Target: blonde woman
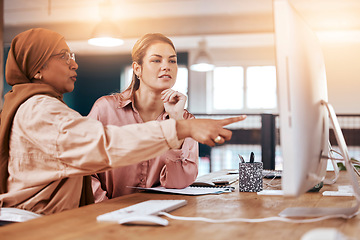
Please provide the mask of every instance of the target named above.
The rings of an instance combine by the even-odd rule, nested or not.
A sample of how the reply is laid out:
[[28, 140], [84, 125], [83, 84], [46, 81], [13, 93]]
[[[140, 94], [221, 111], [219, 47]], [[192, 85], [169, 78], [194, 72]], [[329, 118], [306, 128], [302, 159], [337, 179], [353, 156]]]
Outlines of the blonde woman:
[[[132, 61], [133, 74], [131, 84], [124, 92], [102, 97], [94, 104], [89, 116], [100, 121], [105, 125], [113, 125], [120, 126], [151, 121], [163, 121], [167, 119], [173, 119], [178, 120], [195, 118], [184, 107], [187, 99], [185, 95], [171, 89], [175, 84], [178, 70], [176, 50], [171, 40], [160, 33], [152, 33], [142, 36], [135, 44], [132, 51]], [[132, 193], [136, 191], [133, 187], [151, 187], [160, 185], [167, 188], [183, 188], [189, 185], [196, 179], [198, 170], [198, 144], [193, 138], [185, 138], [180, 148], [170, 150], [157, 157], [149, 157], [143, 162], [115, 169], [94, 175], [92, 185], [96, 202]]]

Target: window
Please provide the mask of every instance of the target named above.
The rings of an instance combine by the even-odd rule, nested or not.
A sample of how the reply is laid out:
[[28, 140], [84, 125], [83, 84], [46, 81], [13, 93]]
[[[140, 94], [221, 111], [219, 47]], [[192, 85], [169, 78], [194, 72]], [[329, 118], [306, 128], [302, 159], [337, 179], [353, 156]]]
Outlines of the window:
[[215, 110], [229, 109], [234, 110], [238, 109], [242, 109], [244, 105], [243, 96], [244, 79], [243, 68], [241, 67], [218, 67], [214, 69], [213, 77], [214, 75], [213, 88], [213, 106]]
[[188, 95], [188, 71], [187, 67], [183, 66], [179, 66], [178, 69], [177, 79], [175, 84], [173, 87], [173, 89], [182, 93], [186, 95]]
[[208, 95], [211, 99], [210, 103], [211, 107], [208, 107], [209, 112], [213, 113], [236, 112], [258, 112], [265, 109], [268, 110], [275, 110], [277, 107], [276, 80], [276, 70], [275, 66], [251, 66], [247, 67], [237, 66], [231, 66], [229, 67], [216, 67], [211, 75], [212, 83], [212, 87], [208, 89]]
[[273, 109], [277, 107], [276, 80], [276, 70], [274, 66], [257, 66], [253, 67], [248, 67], [246, 71], [247, 88], [246, 91], [246, 101], [248, 109]]
[[128, 88], [131, 82], [132, 78], [133, 71], [132, 66], [127, 66], [125, 69], [124, 74], [125, 75], [121, 76], [121, 81], [120, 79], [121, 83], [120, 85], [121, 87], [121, 91], [123, 91], [127, 88]]

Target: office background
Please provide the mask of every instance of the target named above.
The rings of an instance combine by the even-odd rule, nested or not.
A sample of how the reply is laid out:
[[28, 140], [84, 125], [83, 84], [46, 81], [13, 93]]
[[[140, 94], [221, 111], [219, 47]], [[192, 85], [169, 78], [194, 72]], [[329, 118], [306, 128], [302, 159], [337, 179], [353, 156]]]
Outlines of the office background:
[[[161, 32], [173, 40], [179, 55], [179, 64], [188, 67], [192, 64], [198, 49], [198, 41], [205, 40], [214, 64], [218, 67], [235, 66], [275, 66], [274, 31], [271, 0], [112, 0], [1, 0], [3, 16], [1, 34], [4, 48], [3, 57], [5, 62], [11, 39], [20, 32], [35, 27], [42, 27], [54, 30], [64, 35], [70, 47], [76, 54], [79, 70], [74, 92], [65, 95], [65, 102], [84, 116], [88, 113], [95, 100], [101, 96], [119, 91], [123, 88], [126, 68], [131, 62], [130, 52], [135, 40], [147, 32]], [[360, 14], [360, 2], [356, 0], [320, 0], [316, 1], [306, 0], [290, 0], [318, 35], [325, 59], [329, 100], [338, 114], [355, 115], [355, 120], [351, 120], [349, 129], [360, 128], [360, 124], [356, 116], [360, 114]], [[192, 113], [212, 116], [217, 112], [211, 111], [208, 91], [211, 74], [202, 72], [195, 72], [188, 70], [188, 108]], [[87, 42], [96, 26], [105, 16], [115, 23], [124, 42], [122, 46], [111, 48], [91, 47]], [[270, 113], [277, 114], [277, 108], [273, 109], [246, 109], [245, 113], [257, 114]], [[237, 147], [226, 146], [222, 148], [234, 148], [211, 153], [224, 158], [230, 152], [242, 151]], [[249, 145], [243, 154], [260, 146]], [[3, 94], [10, 89], [5, 82]], [[220, 167], [233, 166], [221, 162]], [[241, 111], [228, 111], [233, 114], [245, 112]], [[104, 13], [104, 5], [110, 6], [105, 13]], [[242, 125], [238, 128], [254, 128]], [[357, 149], [355, 149], [354, 157], [358, 156]], [[261, 149], [257, 150], [260, 156]]]

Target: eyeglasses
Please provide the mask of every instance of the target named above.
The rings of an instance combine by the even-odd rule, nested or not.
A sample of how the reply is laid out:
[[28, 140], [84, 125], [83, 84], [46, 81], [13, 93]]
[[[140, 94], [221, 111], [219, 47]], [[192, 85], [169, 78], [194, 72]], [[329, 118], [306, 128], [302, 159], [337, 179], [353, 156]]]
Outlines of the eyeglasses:
[[51, 57], [56, 56], [61, 56], [60, 58], [65, 60], [66, 62], [66, 64], [70, 65], [71, 59], [75, 61], [75, 53], [71, 52], [66, 52], [68, 51], [57, 54], [51, 55]]

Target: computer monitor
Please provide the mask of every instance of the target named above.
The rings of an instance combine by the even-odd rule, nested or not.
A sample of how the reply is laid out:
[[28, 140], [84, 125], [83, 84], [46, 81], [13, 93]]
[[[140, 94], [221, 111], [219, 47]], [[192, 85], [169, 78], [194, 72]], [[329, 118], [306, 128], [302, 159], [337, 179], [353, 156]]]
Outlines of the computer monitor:
[[274, 3], [274, 16], [275, 32], [277, 79], [280, 126], [280, 136], [282, 156], [284, 160], [283, 183], [283, 190], [285, 195], [292, 196], [298, 196], [312, 188], [321, 181], [325, 175], [327, 162], [321, 158], [328, 155], [329, 123], [327, 109], [321, 104], [321, 100], [328, 102], [325, 67], [322, 52], [314, 32], [309, 28], [305, 22], [292, 6], [286, 0], [276, 1]]
[[[278, 98], [280, 125], [280, 143], [283, 160], [282, 187], [285, 196], [291, 196], [296, 197], [306, 192], [317, 184], [324, 181], [328, 159], [329, 149], [329, 115], [332, 124], [338, 125], [336, 117], [328, 103], [326, 74], [324, 60], [319, 42], [315, 34], [295, 8], [286, 0], [273, 0], [273, 7], [275, 34]], [[302, 208], [287, 212], [285, 216], [300, 215], [323, 215], [347, 212], [349, 214], [356, 209], [334, 209], [323, 211], [316, 211]], [[339, 127], [337, 126], [335, 133], [345, 158], [349, 163], [346, 145]]]

